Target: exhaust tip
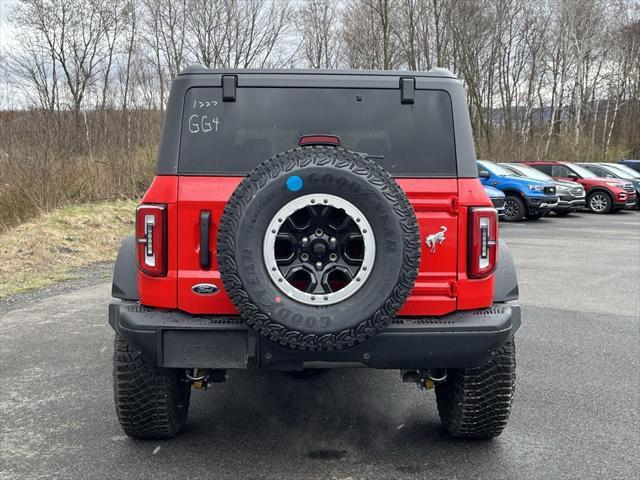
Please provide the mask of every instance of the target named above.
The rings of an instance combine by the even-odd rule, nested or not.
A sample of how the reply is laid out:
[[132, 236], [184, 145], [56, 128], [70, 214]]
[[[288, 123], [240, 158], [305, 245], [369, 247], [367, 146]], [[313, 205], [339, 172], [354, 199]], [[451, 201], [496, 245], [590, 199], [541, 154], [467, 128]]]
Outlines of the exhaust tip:
[[445, 369], [428, 369], [426, 373], [426, 377], [434, 383], [440, 383], [444, 382], [447, 378], [447, 370]]

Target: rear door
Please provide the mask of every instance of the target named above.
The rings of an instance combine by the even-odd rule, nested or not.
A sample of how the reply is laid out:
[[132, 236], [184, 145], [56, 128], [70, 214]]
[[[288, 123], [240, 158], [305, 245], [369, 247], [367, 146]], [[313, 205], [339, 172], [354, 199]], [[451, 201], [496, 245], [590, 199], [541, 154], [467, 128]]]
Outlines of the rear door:
[[[396, 178], [414, 207], [419, 224], [422, 249], [420, 269], [415, 288], [401, 315], [439, 315], [455, 310], [456, 302], [458, 217], [457, 212], [457, 175], [451, 101], [446, 91], [416, 89], [414, 103], [402, 104], [399, 89], [252, 87], [238, 87], [233, 101], [225, 101], [219, 87], [190, 88], [185, 98], [180, 146], [178, 205], [179, 244], [178, 249], [178, 307], [192, 313], [235, 314], [235, 308], [224, 291], [215, 259], [217, 229], [225, 204], [244, 175], [264, 160], [277, 153], [297, 146], [301, 136], [312, 134], [336, 135], [340, 138], [342, 147], [368, 154]], [[209, 262], [204, 261], [203, 249], [210, 251]], [[435, 245], [427, 246], [426, 241], [432, 235]]]

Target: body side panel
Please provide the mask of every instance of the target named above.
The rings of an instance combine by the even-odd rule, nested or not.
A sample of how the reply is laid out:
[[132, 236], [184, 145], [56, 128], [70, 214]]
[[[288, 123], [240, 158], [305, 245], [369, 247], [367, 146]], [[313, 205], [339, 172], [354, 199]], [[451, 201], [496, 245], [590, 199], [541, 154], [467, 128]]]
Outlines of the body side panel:
[[458, 179], [459, 201], [459, 232], [457, 240], [458, 249], [458, 265], [457, 310], [464, 310], [484, 308], [491, 304], [494, 294], [494, 279], [495, 273], [483, 279], [472, 279], [467, 276], [468, 230], [468, 207], [485, 206], [491, 207], [492, 203], [484, 191], [479, 179]]
[[[407, 196], [415, 211], [420, 231], [421, 247], [421, 259], [419, 271], [414, 288], [408, 300], [398, 314], [402, 316], [423, 315], [427, 313], [433, 315], [443, 315], [456, 310], [457, 280], [457, 245], [455, 241], [458, 235], [459, 224], [458, 186], [455, 180], [411, 179], [398, 179], [397, 181]], [[445, 231], [445, 241], [435, 246], [433, 252], [426, 244], [427, 236]]]
[[177, 279], [178, 261], [177, 257], [178, 243], [178, 235], [177, 222], [178, 218], [177, 199], [177, 193], [178, 177], [156, 176], [141, 203], [154, 203], [167, 205], [167, 231], [168, 235], [167, 242], [167, 275], [163, 277], [152, 277], [138, 272], [138, 291], [141, 302], [146, 305], [167, 308], [177, 308]]

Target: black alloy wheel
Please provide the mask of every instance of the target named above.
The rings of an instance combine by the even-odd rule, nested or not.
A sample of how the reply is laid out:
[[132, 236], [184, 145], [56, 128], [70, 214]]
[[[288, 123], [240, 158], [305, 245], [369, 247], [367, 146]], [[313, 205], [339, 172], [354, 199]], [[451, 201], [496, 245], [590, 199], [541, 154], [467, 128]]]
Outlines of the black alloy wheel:
[[508, 195], [505, 199], [505, 206], [504, 210], [505, 220], [512, 222], [521, 221], [524, 217], [526, 212], [526, 208], [524, 202], [519, 197], [512, 195]]

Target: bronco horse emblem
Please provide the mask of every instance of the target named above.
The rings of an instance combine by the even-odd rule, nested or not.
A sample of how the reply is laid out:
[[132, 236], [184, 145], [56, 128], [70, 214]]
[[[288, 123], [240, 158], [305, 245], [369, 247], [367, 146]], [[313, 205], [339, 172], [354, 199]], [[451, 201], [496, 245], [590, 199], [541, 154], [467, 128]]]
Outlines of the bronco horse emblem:
[[446, 226], [441, 226], [439, 232], [432, 234], [428, 235], [425, 242], [431, 253], [435, 253], [437, 244], [443, 244], [446, 239], [445, 234], [447, 230]]

